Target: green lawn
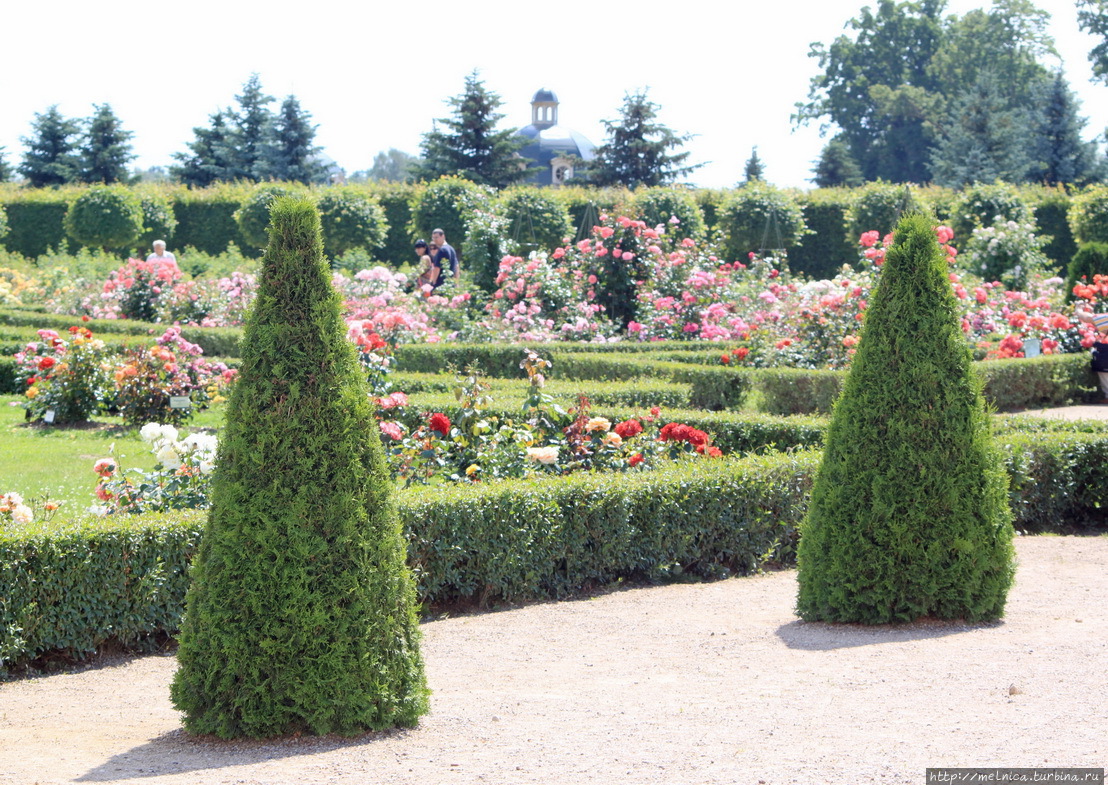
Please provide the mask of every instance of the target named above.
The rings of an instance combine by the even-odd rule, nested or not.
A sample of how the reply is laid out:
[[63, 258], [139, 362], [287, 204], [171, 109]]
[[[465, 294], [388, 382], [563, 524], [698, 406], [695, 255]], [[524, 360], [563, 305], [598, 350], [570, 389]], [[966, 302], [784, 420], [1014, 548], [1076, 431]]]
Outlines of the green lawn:
[[[78, 427], [59, 427], [27, 424], [24, 419], [24, 409], [16, 404], [23, 400], [22, 396], [0, 396], [0, 493], [15, 491], [28, 500], [48, 494], [50, 498], [72, 508], [86, 507], [95, 503], [96, 476], [91, 468], [97, 459], [113, 455], [124, 468], [152, 468], [155, 458], [139, 437], [137, 429], [124, 426], [118, 417], [97, 416], [91, 424]], [[191, 422], [180, 430], [187, 432], [194, 427], [213, 429], [222, 425], [223, 407], [197, 413]]]

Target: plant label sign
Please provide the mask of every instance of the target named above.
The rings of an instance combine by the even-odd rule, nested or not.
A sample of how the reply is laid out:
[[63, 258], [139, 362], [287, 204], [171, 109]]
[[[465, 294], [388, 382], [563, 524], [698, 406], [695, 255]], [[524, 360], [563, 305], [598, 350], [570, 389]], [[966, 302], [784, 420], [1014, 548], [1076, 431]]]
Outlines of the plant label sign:
[[170, 408], [175, 409], [187, 409], [191, 407], [191, 401], [189, 396], [170, 396]]
[[48, 409], [44, 414], [43, 419], [45, 423], [50, 424], [54, 423], [56, 414], [54, 409]]

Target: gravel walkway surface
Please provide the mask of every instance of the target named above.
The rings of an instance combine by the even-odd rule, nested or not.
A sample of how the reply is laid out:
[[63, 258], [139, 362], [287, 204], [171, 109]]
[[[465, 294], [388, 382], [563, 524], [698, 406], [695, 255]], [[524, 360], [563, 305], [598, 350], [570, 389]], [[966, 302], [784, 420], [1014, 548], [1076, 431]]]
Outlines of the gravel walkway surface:
[[122, 659], [103, 667], [0, 684], [0, 784], [62, 783], [239, 784], [251, 785], [489, 783], [563, 785], [590, 783], [924, 783], [925, 767], [1102, 767], [1108, 763], [1108, 537], [1019, 537], [1019, 570], [1003, 622], [984, 626], [929, 622], [880, 628], [800, 622], [794, 615], [795, 571], [707, 583], [624, 590], [587, 600], [543, 604], [428, 622], [423, 646], [432, 694], [432, 711], [417, 729], [345, 739], [326, 737], [231, 743], [186, 737], [167, 696], [175, 662], [172, 654]]

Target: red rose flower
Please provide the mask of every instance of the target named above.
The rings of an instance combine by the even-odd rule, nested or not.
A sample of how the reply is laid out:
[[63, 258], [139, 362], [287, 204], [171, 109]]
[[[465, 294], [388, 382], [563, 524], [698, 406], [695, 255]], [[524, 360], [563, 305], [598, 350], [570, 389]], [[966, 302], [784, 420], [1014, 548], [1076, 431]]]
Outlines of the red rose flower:
[[630, 457], [627, 464], [631, 467], [633, 467], [641, 463], [644, 459], [642, 453], [636, 453]]
[[684, 437], [687, 442], [697, 447], [701, 447], [707, 443], [708, 439], [708, 434], [700, 430], [688, 426]]
[[51, 368], [56, 364], [56, 360], [51, 357], [41, 357], [37, 365], [39, 371], [45, 371]]
[[642, 432], [642, 426], [637, 420], [628, 420], [619, 423], [614, 428], [615, 433], [625, 440], [630, 438]]
[[449, 435], [451, 424], [447, 416], [441, 413], [433, 413], [429, 419], [429, 426], [431, 430], [438, 433], [444, 438]]

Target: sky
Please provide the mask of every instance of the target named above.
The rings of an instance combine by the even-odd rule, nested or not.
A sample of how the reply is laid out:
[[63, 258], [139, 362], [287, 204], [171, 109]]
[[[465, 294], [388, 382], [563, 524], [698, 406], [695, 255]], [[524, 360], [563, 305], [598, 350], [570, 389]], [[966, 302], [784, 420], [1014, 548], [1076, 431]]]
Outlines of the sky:
[[[703, 187], [728, 187], [739, 181], [754, 145], [765, 166], [766, 179], [780, 186], [810, 188], [811, 169], [824, 143], [817, 125], [795, 128], [790, 119], [819, 66], [808, 54], [811, 42], [830, 43], [866, 3], [862, 0], [789, 0], [725, 3], [705, 0], [577, 3], [459, 2], [444, 1], [351, 3], [346, 0], [321, 0], [284, 6], [211, 0], [171, 3], [59, 0], [53, 3], [9, 3], [2, 14], [0, 144], [9, 163], [18, 164], [35, 115], [56, 104], [65, 117], [91, 117], [94, 104], [108, 103], [131, 133], [136, 167], [169, 166], [215, 110], [230, 106], [252, 73], [257, 73], [266, 92], [278, 100], [293, 93], [318, 126], [316, 141], [347, 173], [370, 168], [376, 153], [393, 147], [415, 155], [433, 120], [451, 115], [447, 99], [462, 92], [466, 75], [476, 70], [487, 88], [501, 97], [502, 127], [521, 127], [530, 123], [530, 99], [539, 88], [553, 89], [560, 101], [559, 124], [580, 132], [598, 146], [607, 139], [602, 120], [617, 120], [625, 94], [645, 89], [660, 109], [658, 120], [680, 134], [696, 135], [686, 146], [692, 163], [704, 163], [688, 180]], [[1082, 100], [1088, 139], [1103, 133], [1108, 124], [1108, 86], [1091, 83], [1087, 54], [1095, 41], [1078, 30], [1072, 0], [1039, 0], [1037, 5], [1052, 14], [1052, 31], [1068, 81]], [[980, 0], [948, 0], [949, 14], [989, 6]]]

